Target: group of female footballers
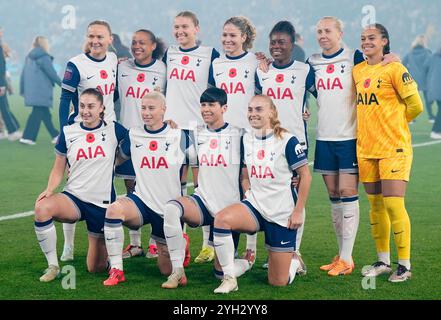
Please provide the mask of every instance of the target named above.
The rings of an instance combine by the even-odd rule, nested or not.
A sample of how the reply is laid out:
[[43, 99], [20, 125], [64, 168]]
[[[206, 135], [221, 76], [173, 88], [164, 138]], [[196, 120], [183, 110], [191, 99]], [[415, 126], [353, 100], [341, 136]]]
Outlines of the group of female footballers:
[[[63, 222], [67, 242], [62, 261], [73, 259], [73, 232], [76, 221], [86, 220], [89, 240], [87, 267], [90, 272], [109, 272], [104, 286], [113, 286], [124, 281], [123, 257], [140, 253], [139, 229], [146, 224], [151, 224], [151, 241], [156, 243], [159, 269], [167, 278], [161, 287], [169, 289], [188, 284], [184, 268], [189, 262], [189, 240], [184, 227], [202, 227], [204, 231], [204, 247], [196, 262], [214, 261], [214, 275], [222, 281], [214, 293], [227, 293], [238, 290], [237, 278], [253, 266], [256, 255], [256, 234], [263, 230], [268, 251], [268, 281], [271, 285], [282, 286], [292, 283], [296, 275], [306, 274], [306, 267], [299, 252], [305, 219], [305, 209], [311, 182], [307, 158], [308, 150], [306, 122], [310, 114], [305, 107], [306, 93], [310, 92], [317, 100], [318, 116], [314, 171], [321, 173], [329, 195], [338, 251], [331, 263], [319, 267], [331, 276], [350, 275], [355, 268], [352, 253], [359, 222], [358, 181], [363, 182], [369, 200], [371, 227], [378, 255], [377, 261], [363, 271], [363, 276], [376, 276], [387, 273], [391, 282], [407, 281], [411, 276], [410, 253], [410, 221], [403, 203], [412, 161], [411, 136], [407, 125], [423, 110], [416, 84], [406, 69], [390, 51], [390, 40], [386, 28], [380, 24], [369, 25], [361, 31], [361, 51], [349, 49], [342, 44], [343, 23], [335, 17], [324, 17], [317, 22], [316, 37], [323, 52], [312, 55], [306, 63], [292, 60], [295, 30], [289, 21], [279, 21], [269, 33], [269, 50], [271, 58], [249, 52], [256, 36], [255, 28], [246, 17], [232, 17], [225, 22], [221, 37], [223, 55], [213, 48], [197, 45], [199, 21], [193, 13], [184, 10], [174, 18], [173, 31], [176, 43], [165, 50], [163, 43], [150, 30], [140, 29], [133, 34], [131, 49], [134, 58], [119, 62], [114, 54], [107, 51], [112, 42], [111, 27], [104, 21], [92, 21], [87, 28], [85, 52], [68, 61], [63, 81], [60, 103], [60, 124], [63, 129], [56, 146], [56, 156], [46, 189], [38, 198], [35, 205], [35, 233], [49, 266], [39, 280], [45, 282], [54, 280], [60, 272], [56, 247], [56, 231], [53, 221]], [[114, 173], [126, 179], [127, 196], [116, 199], [113, 183]], [[392, 228], [398, 253], [398, 267], [394, 272], [390, 265], [390, 232]], [[193, 171], [195, 193], [187, 197], [185, 183], [189, 166]], [[239, 233], [247, 233], [246, 252], [238, 258], [237, 243]], [[123, 251], [124, 235], [123, 225], [131, 229], [131, 245]], [[113, 102], [121, 100], [121, 124], [116, 122]], [[67, 171], [68, 179], [61, 193], [54, 193]]]

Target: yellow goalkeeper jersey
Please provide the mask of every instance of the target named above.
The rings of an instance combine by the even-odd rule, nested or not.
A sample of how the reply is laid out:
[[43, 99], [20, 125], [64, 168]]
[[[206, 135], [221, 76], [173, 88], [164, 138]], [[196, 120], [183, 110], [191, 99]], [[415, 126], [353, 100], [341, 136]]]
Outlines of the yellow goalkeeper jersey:
[[352, 71], [357, 93], [357, 156], [360, 158], [380, 159], [412, 154], [411, 140], [411, 136], [406, 118], [406, 105], [403, 99], [418, 93], [417, 85], [406, 68], [400, 63], [394, 62], [384, 66], [380, 64], [374, 65], [368, 65], [366, 61], [355, 66]]

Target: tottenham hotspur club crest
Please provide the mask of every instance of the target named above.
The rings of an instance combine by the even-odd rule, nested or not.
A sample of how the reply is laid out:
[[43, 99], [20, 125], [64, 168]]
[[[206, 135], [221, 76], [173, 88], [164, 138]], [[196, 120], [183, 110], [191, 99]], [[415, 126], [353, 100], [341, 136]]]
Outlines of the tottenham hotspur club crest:
[[345, 72], [345, 68], [346, 66], [342, 64], [341, 67], [341, 71], [339, 71], [343, 74]]
[[228, 150], [229, 148], [230, 143], [231, 145], [231, 139], [227, 140], [226, 139], [225, 145], [226, 143], [225, 149]]
[[274, 156], [277, 154], [274, 152], [272, 152], [271, 151], [270, 156], [271, 154], [270, 161], [274, 161]]

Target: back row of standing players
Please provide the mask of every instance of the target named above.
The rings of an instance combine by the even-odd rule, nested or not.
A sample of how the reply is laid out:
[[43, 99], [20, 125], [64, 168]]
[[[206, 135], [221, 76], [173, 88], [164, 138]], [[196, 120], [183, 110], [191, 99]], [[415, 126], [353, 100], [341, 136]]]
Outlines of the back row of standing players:
[[[77, 56], [69, 62], [63, 82], [63, 91], [60, 108], [60, 124], [78, 119], [78, 96], [86, 88], [98, 88], [104, 97], [106, 121], [116, 120], [113, 107], [117, 77], [119, 97], [122, 105], [121, 121], [128, 129], [143, 124], [139, 111], [141, 98], [146, 92], [157, 89], [166, 92], [167, 106], [166, 118], [175, 121], [180, 128], [191, 129], [203, 123], [198, 110], [200, 95], [211, 84], [227, 91], [229, 109], [225, 116], [227, 122], [240, 128], [249, 129], [246, 112], [249, 101], [257, 91], [271, 97], [278, 110], [283, 126], [297, 137], [306, 154], [308, 147], [306, 124], [304, 119], [306, 91], [310, 91], [319, 101], [317, 140], [314, 169], [323, 174], [332, 204], [333, 221], [339, 243], [339, 253], [332, 263], [322, 267], [331, 275], [349, 274], [353, 271], [352, 250], [359, 221], [358, 196], [357, 161], [355, 149], [356, 141], [355, 91], [353, 87], [352, 67], [364, 60], [361, 51], [341, 47], [342, 26], [338, 19], [330, 17], [321, 19], [317, 26], [317, 39], [324, 52], [310, 57], [307, 64], [297, 61], [292, 61], [291, 56], [295, 35], [294, 27], [286, 20], [276, 24], [270, 34], [270, 52], [274, 61], [267, 72], [256, 69], [259, 62], [255, 55], [248, 52], [255, 37], [255, 30], [247, 18], [235, 17], [225, 21], [222, 42], [225, 54], [220, 56], [215, 49], [196, 45], [196, 36], [199, 30], [199, 24], [195, 15], [189, 12], [183, 12], [176, 17], [173, 26], [178, 45], [169, 47], [161, 61], [152, 56], [160, 43], [150, 31], [140, 30], [133, 35], [132, 52], [135, 59], [126, 61], [117, 66], [116, 56], [106, 52], [111, 40], [110, 27], [104, 22], [92, 22], [88, 28], [88, 53]], [[255, 239], [250, 237], [247, 246], [247, 258], [253, 263], [255, 256]], [[303, 226], [297, 230], [295, 249], [299, 251]], [[74, 112], [67, 118], [70, 101], [74, 104]]]

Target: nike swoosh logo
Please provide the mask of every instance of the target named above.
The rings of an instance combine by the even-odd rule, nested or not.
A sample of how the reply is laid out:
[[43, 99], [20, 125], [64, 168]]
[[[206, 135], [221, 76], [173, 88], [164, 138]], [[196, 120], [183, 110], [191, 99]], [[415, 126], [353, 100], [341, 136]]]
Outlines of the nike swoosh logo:
[[204, 142], [200, 143], [198, 141], [198, 145], [200, 145], [204, 144]]
[[170, 58], [169, 61], [171, 62], [177, 60], [175, 59]]
[[397, 235], [403, 233], [405, 231], [403, 231], [396, 233], [394, 231], [394, 235]]
[[172, 237], [166, 236], [166, 239], [170, 239], [176, 237], [176, 235], [174, 236], [170, 236]]
[[356, 166], [358, 166], [358, 164], [356, 163], [351, 164], [355, 167]]
[[283, 245], [290, 243], [292, 241], [288, 241], [286, 242], [282, 241], [280, 242], [282, 246]]
[[45, 239], [39, 240], [37, 241], [40, 243], [48, 239], [46, 237]]
[[107, 241], [115, 240], [116, 238], [117, 237], [113, 238], [106, 238], [106, 242]]
[[220, 72], [222, 73], [216, 73], [216, 76], [218, 76], [224, 73], [225, 72]]
[[253, 153], [249, 153], [249, 155], [247, 152], [247, 157], [251, 156], [252, 154]]
[[96, 75], [91, 75], [93, 76], [87, 77], [87, 81], [88, 80], [94, 77]]
[[124, 77], [130, 76], [126, 74], [122, 74], [121, 76]]
[[262, 81], [264, 81], [270, 78], [262, 78]]
[[373, 226], [374, 225], [378, 225], [380, 223], [376, 223], [372, 224], [372, 223], [369, 225]]
[[70, 139], [70, 143], [71, 143], [77, 140], [79, 138], [74, 138], [76, 139]]
[[345, 219], [353, 217], [353, 215], [351, 216], [344, 216]]
[[391, 170], [391, 173], [395, 173], [401, 171], [399, 170]]
[[135, 147], [138, 148], [142, 146], [142, 144], [139, 145], [137, 144], [136, 143]]

